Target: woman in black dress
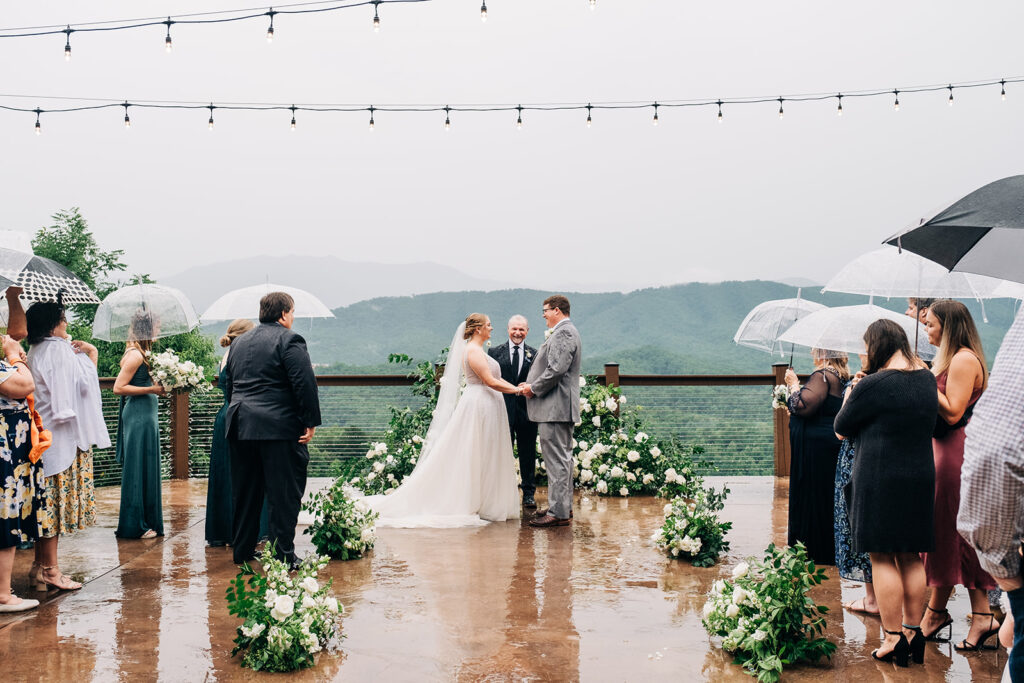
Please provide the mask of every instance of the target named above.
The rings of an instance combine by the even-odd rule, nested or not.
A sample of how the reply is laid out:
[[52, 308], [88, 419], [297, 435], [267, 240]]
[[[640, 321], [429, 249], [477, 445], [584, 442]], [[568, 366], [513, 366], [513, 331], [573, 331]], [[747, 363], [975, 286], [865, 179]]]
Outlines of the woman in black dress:
[[786, 381], [791, 393], [788, 405], [790, 413], [790, 440], [792, 451], [790, 476], [788, 544], [792, 546], [799, 541], [803, 542], [812, 561], [819, 565], [835, 565], [834, 520], [834, 487], [836, 466], [840, 445], [834, 430], [834, 420], [842, 405], [842, 390], [849, 377], [847, 353], [813, 349], [812, 354], [816, 368], [801, 389], [797, 375], [791, 367], [786, 373]]
[[925, 639], [919, 628], [924, 609], [926, 580], [920, 553], [934, 549], [933, 513], [935, 474], [931, 437], [938, 408], [935, 377], [912, 352], [905, 332], [896, 322], [884, 319], [872, 323], [865, 334], [868, 360], [864, 373], [858, 373], [835, 420], [835, 432], [842, 438], [857, 438], [857, 453], [853, 468], [849, 501], [854, 550], [870, 554], [875, 591], [885, 636], [882, 645], [872, 653], [874, 658], [906, 666], [911, 655], [916, 662], [923, 662]]

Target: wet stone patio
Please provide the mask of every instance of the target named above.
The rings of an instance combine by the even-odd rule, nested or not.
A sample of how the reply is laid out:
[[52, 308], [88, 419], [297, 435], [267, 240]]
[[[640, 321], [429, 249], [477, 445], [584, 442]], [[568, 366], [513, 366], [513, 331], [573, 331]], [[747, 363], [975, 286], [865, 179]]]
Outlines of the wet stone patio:
[[[468, 529], [434, 530], [380, 529], [377, 547], [365, 560], [332, 563], [321, 578], [334, 577], [334, 593], [345, 605], [343, 648], [337, 656], [321, 655], [315, 668], [290, 675], [253, 673], [229, 657], [237, 620], [228, 614], [224, 593], [236, 571], [229, 548], [208, 548], [204, 542], [205, 480], [175, 481], [164, 483], [165, 538], [121, 541], [115, 538], [119, 490], [115, 487], [98, 490], [98, 525], [61, 541], [62, 569], [87, 585], [78, 593], [49, 593], [39, 610], [0, 619], [0, 681], [191, 681], [262, 680], [331, 681], [752, 681], [719, 649], [712, 646], [699, 621], [709, 585], [741, 559], [785, 540], [787, 480], [770, 477], [728, 478], [731, 493], [722, 516], [735, 524], [728, 537], [733, 548], [718, 566], [700, 570], [657, 553], [648, 538], [661, 522], [664, 501], [652, 498], [612, 499], [578, 495], [573, 526], [538, 531], [518, 521]], [[783, 681], [998, 681], [1006, 658], [1004, 651], [960, 654], [949, 644], [929, 644], [925, 665], [902, 670], [870, 660], [870, 651], [878, 645], [879, 619], [845, 614], [839, 604], [862, 593], [856, 584], [841, 583], [833, 569], [814, 597], [830, 607], [828, 635], [839, 647], [833, 661], [786, 670]], [[966, 635], [968, 604], [962, 590], [950, 604], [956, 640]], [[33, 553], [17, 552], [14, 592], [32, 598], [26, 579]], [[312, 550], [308, 536], [297, 536], [300, 554]]]

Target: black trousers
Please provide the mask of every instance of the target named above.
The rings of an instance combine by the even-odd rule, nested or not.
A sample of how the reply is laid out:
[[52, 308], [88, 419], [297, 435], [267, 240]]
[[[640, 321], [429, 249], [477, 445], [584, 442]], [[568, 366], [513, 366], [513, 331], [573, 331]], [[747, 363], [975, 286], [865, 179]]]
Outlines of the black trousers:
[[524, 498], [534, 496], [536, 488], [535, 481], [536, 457], [536, 449], [538, 430], [537, 424], [524, 419], [512, 425], [510, 430], [513, 446], [518, 448], [518, 455], [520, 467], [522, 493]]
[[259, 538], [261, 511], [266, 498], [268, 513], [268, 535], [271, 543], [275, 543], [276, 557], [289, 564], [295, 560], [294, 539], [302, 496], [305, 490], [309, 457], [307, 446], [292, 440], [240, 440], [229, 438], [231, 462], [233, 509], [233, 555], [236, 565], [252, 558]]

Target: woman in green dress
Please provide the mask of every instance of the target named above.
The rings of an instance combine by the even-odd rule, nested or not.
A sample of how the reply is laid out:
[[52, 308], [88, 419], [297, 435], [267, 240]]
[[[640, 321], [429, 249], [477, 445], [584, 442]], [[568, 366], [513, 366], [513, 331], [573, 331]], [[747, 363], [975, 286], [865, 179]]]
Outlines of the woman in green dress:
[[112, 391], [122, 399], [116, 446], [116, 459], [122, 466], [121, 499], [118, 528], [115, 533], [120, 538], [152, 538], [163, 535], [159, 431], [158, 420], [158, 396], [164, 395], [165, 389], [152, 381], [146, 356], [156, 335], [157, 322], [152, 314], [146, 311], [138, 311], [133, 317], [125, 353], [120, 362], [120, 369]]

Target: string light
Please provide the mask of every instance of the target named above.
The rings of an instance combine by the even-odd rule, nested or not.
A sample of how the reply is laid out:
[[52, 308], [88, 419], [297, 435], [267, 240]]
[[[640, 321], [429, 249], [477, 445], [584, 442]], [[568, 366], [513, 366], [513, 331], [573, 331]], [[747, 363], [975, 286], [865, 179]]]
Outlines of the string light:
[[843, 96], [840, 92], [837, 95], [838, 103], [837, 110], [837, 114], [840, 118], [843, 114], [842, 100]]
[[655, 127], [659, 124], [659, 120], [658, 109], [659, 105], [656, 101], [653, 105], [654, 111], [653, 118], [652, 122]]
[[128, 111], [129, 106], [131, 106], [127, 101], [123, 104], [125, 111], [124, 123], [126, 129], [130, 129], [131, 125], [130, 119]]
[[784, 116], [783, 103], [784, 100], [781, 96], [778, 100], [779, 104], [780, 104], [778, 113], [780, 121], [781, 120], [782, 120]]
[[449, 131], [451, 126], [449, 114], [451, 108], [446, 105], [444, 109], [446, 116], [444, 124], [444, 129], [447, 133]]
[[487, 13], [486, 0], [482, 1], [480, 16], [482, 22], [486, 22], [487, 18]]
[[517, 111], [517, 123], [516, 121], [517, 130], [521, 130], [523, 125], [522, 118], [522, 107], [523, 106], [519, 105], [516, 107]]
[[589, 6], [592, 11], [596, 8], [596, 0], [589, 0]]
[[381, 0], [374, 0], [374, 10], [373, 27], [375, 32], [379, 33], [381, 28], [380, 24], [380, 20], [378, 11], [378, 7]]
[[723, 120], [723, 116], [722, 109], [723, 102], [719, 99], [716, 103], [718, 107], [717, 120], [720, 124]]
[[66, 35], [66, 43], [64, 51], [65, 60], [70, 62], [71, 55], [70, 36], [73, 31], [69, 24], [64, 31]]
[[1001, 100], [1004, 101], [1006, 100], [1006, 96], [1005, 85], [1006, 82], [1004, 78], [1000, 80], [1001, 88]]
[[294, 104], [290, 107], [292, 114], [292, 116], [290, 125], [290, 129], [293, 133], [296, 129], [296, 120], [295, 116], [296, 108]]
[[895, 96], [894, 105], [894, 110], [898, 112], [900, 107], [898, 95], [899, 95], [899, 91], [897, 90], [893, 90], [894, 96]]
[[208, 123], [208, 130], [212, 132], [214, 129], [214, 121], [213, 112], [215, 108], [212, 103], [207, 107], [210, 111], [210, 115]]
[[951, 84], [948, 86], [949, 92], [948, 105], [953, 107], [954, 102], [953, 91], [953, 87]]
[[270, 21], [266, 36], [268, 44], [273, 42], [274, 34], [274, 17], [276, 13], [271, 6], [267, 13], [270, 19]]
[[588, 103], [586, 107], [587, 113], [586, 125], [588, 129], [591, 128], [592, 124], [591, 110], [592, 108], [591, 104]]
[[369, 127], [369, 131], [373, 132], [374, 128], [374, 114], [375, 108], [371, 105], [369, 109], [370, 114]]
[[41, 114], [41, 110], [37, 108], [35, 112], [37, 116], [35, 123], [35, 127], [34, 127], [36, 135], [41, 135], [41, 123], [40, 118]]
[[174, 23], [169, 16], [166, 21], [162, 22], [162, 23], [166, 24], [167, 28], [165, 40], [165, 50], [168, 54], [172, 52], [172, 40], [170, 32], [171, 25]]

